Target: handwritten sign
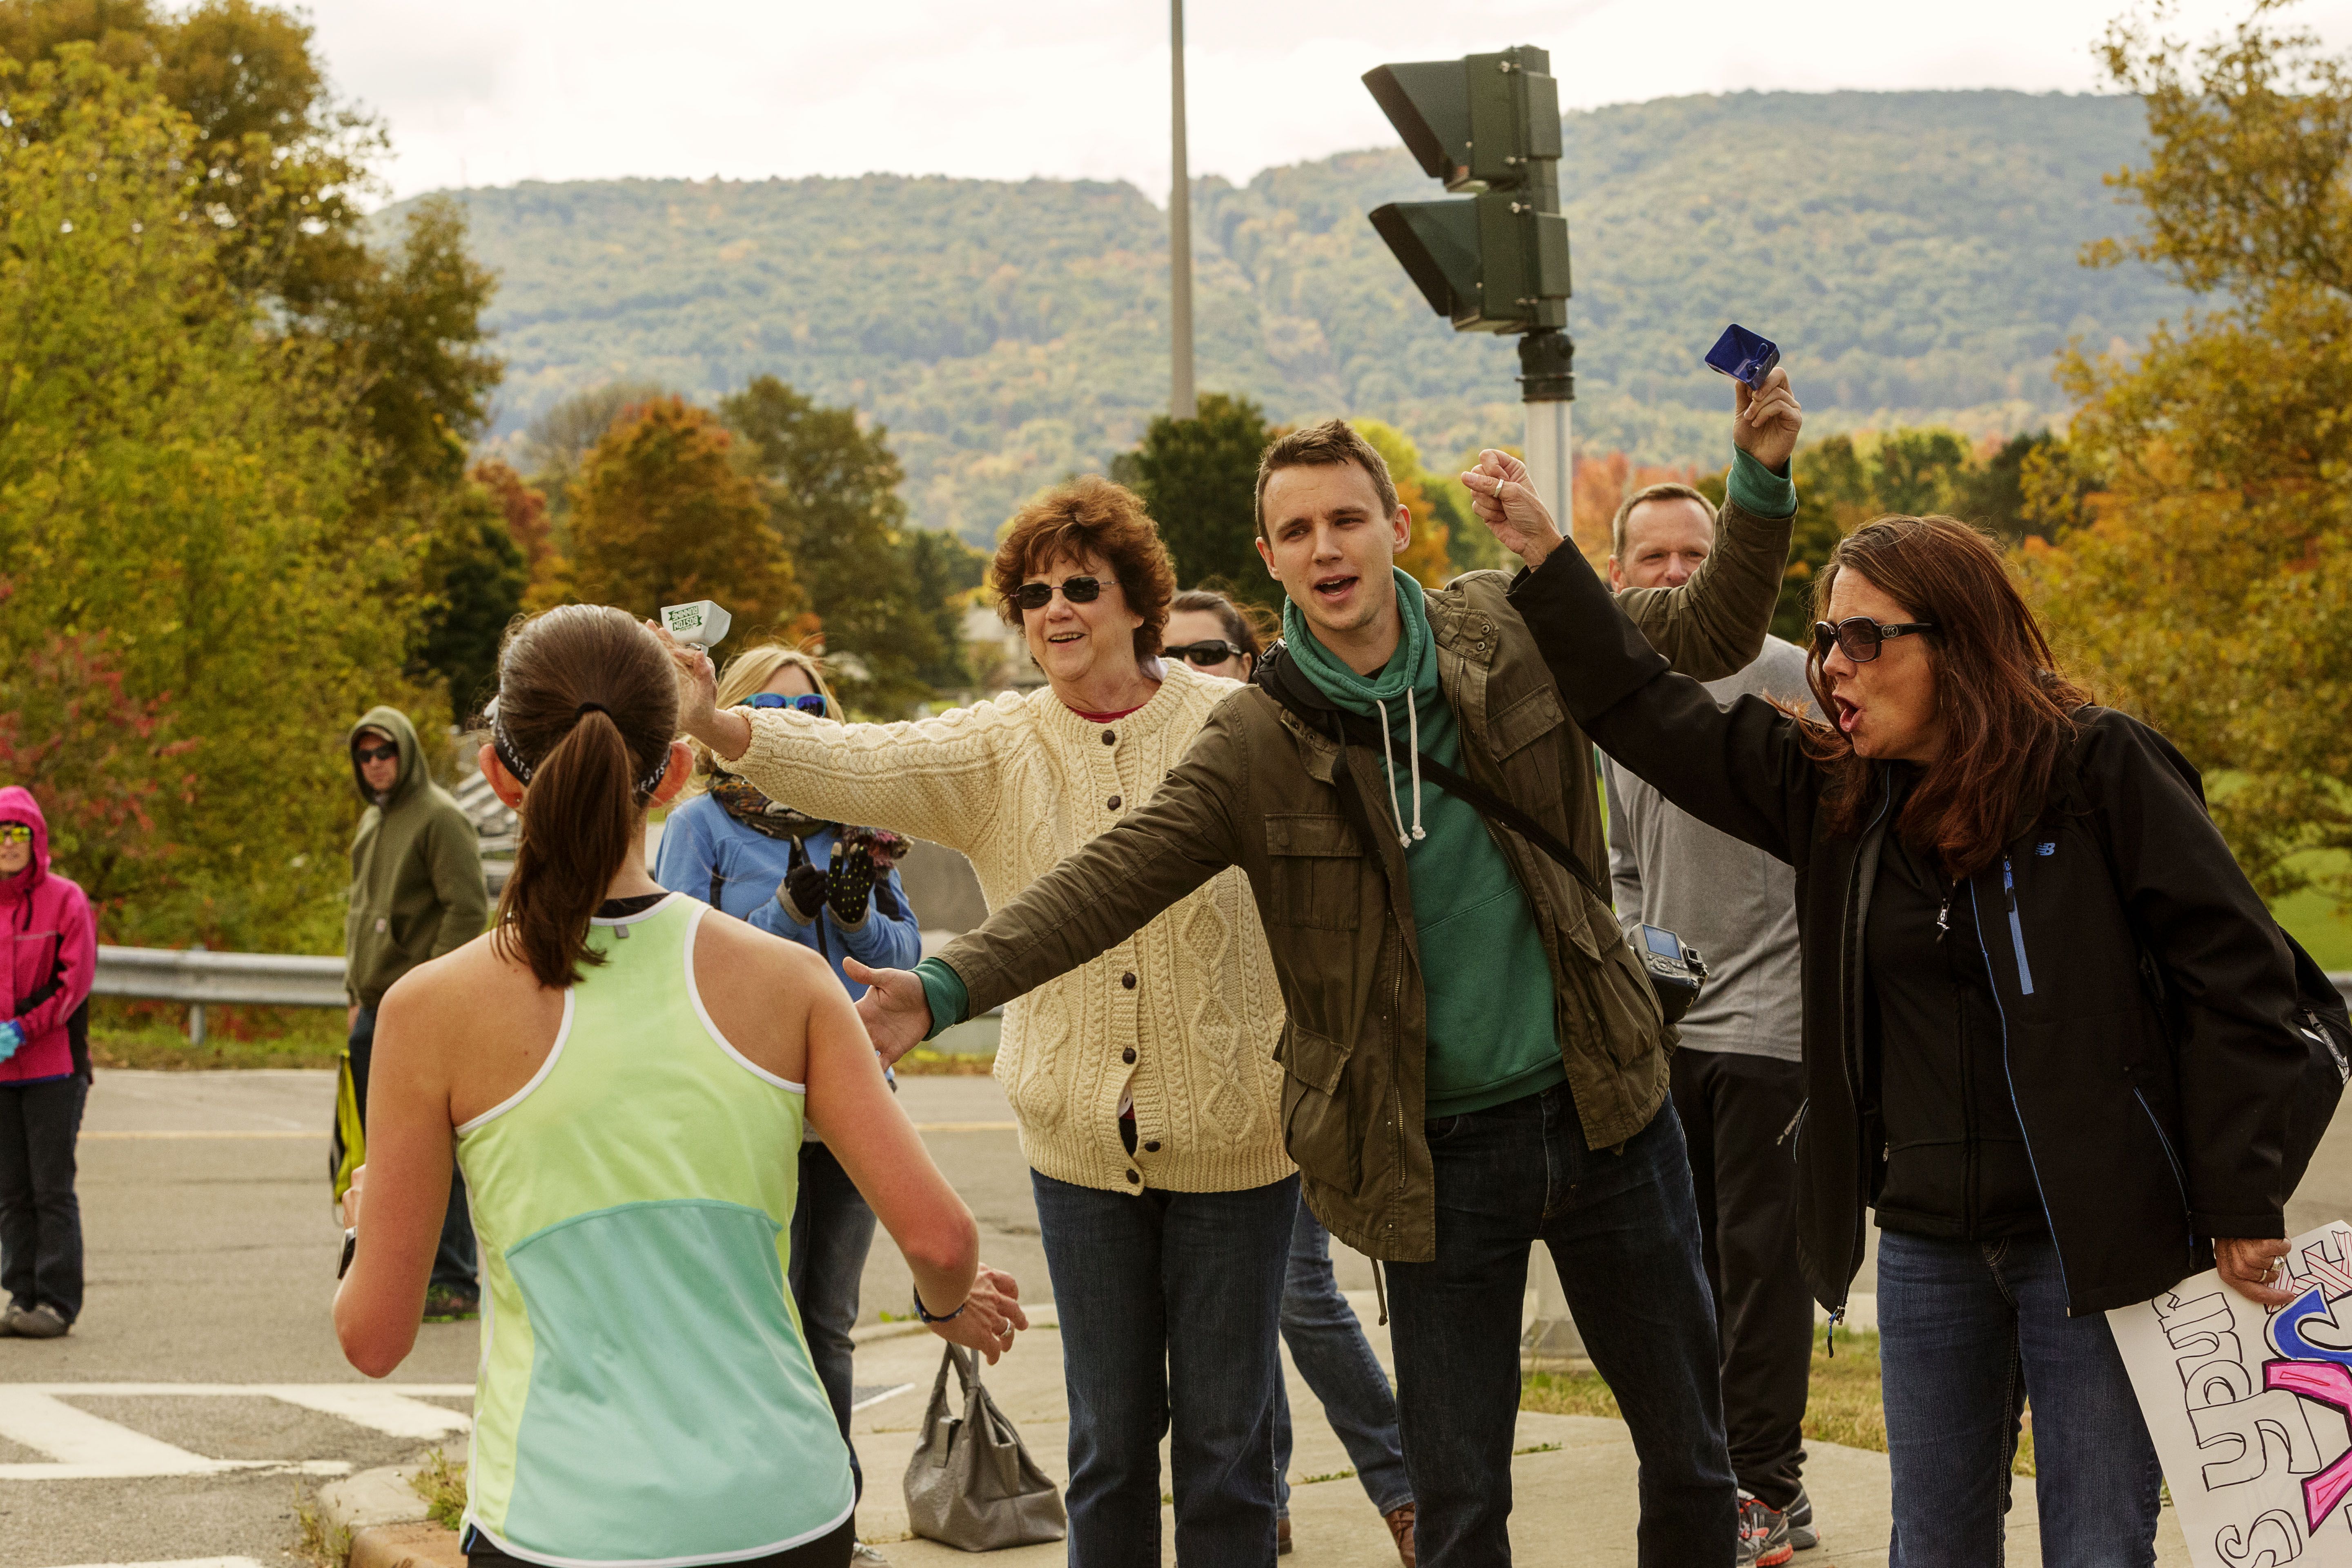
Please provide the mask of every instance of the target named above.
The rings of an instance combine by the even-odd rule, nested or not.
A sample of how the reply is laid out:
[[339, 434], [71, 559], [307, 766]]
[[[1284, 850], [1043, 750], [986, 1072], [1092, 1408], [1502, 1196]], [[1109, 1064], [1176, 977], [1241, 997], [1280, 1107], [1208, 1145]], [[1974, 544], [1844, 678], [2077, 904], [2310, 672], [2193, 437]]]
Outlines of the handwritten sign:
[[2154, 1300], [2109, 1312], [2109, 1321], [2142, 1407], [2194, 1561], [2201, 1568], [2352, 1568], [2352, 1226], [2339, 1220], [2291, 1242], [2286, 1279], [2296, 1299], [2273, 1313], [2240, 1294], [2210, 1271], [2190, 1278]]

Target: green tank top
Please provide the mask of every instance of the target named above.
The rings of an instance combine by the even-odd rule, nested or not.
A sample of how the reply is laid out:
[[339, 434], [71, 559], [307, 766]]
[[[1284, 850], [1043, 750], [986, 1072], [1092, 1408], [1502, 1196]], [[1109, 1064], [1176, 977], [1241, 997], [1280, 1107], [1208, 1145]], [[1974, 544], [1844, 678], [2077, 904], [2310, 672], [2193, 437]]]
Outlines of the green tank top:
[[513, 1557], [548, 1564], [681, 1565], [722, 1563], [782, 1552], [835, 1530], [854, 1506], [848, 1458], [786, 1285], [805, 1089], [754, 1066], [718, 1032], [693, 978], [695, 937], [708, 907], [676, 893], [643, 914], [593, 923], [589, 944], [607, 959], [566, 992], [562, 1026], [543, 1066], [515, 1096], [456, 1130], [482, 1265], [481, 1356], [470, 1457], [468, 1522]]

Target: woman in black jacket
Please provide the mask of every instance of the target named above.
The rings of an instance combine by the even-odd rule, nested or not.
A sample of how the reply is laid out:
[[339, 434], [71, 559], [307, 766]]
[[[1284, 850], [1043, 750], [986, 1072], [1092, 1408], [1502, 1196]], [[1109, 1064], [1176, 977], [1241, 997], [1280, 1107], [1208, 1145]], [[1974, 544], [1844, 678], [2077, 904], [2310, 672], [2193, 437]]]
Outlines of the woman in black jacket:
[[[2272, 1280], [2285, 1252], [2281, 1153], [2288, 1101], [2309, 1051], [2291, 1025], [2295, 977], [2285, 942], [2204, 812], [2197, 774], [2161, 737], [2053, 674], [2049, 647], [1988, 538], [1950, 518], [1881, 518], [1842, 542], [1818, 582], [1811, 683], [1827, 725], [1748, 697], [1724, 710], [1652, 651], [1573, 550], [1564, 551], [1515, 459], [1490, 451], [1465, 479], [1483, 520], [1531, 566], [1511, 595], [1545, 653], [1569, 710], [1604, 751], [1698, 818], [1793, 864], [1801, 936], [1807, 1105], [1797, 1126], [1800, 1261], [1818, 1299], [1838, 1316], [1864, 1255], [1864, 1207], [1876, 1207], [1883, 1384], [1894, 1485], [1895, 1568], [1998, 1562], [2021, 1404], [2033, 1408], [2043, 1562], [2066, 1568], [2152, 1563], [2160, 1472], [2103, 1310], [2147, 1299], [2213, 1260], [2236, 1289], [2268, 1306], [2289, 1299]], [[2168, 1026], [2142, 974], [2145, 957], [2171, 997]]]

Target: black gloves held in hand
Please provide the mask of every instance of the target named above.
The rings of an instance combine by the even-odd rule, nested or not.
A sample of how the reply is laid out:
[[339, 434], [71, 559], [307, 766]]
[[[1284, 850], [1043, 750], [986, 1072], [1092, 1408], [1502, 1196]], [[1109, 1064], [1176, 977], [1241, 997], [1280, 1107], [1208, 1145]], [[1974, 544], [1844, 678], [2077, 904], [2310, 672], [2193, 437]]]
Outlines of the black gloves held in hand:
[[859, 926], [867, 915], [876, 872], [872, 855], [862, 847], [849, 847], [837, 840], [833, 846], [829, 868], [822, 869], [804, 858], [790, 868], [780, 891], [788, 911], [800, 923], [809, 923], [829, 906], [837, 923], [848, 929]]

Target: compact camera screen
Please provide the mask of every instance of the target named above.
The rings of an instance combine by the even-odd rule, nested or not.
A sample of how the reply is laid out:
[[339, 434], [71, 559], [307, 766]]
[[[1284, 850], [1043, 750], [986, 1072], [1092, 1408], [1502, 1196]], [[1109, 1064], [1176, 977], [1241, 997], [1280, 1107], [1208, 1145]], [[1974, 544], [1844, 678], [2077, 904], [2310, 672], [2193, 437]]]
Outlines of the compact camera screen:
[[1650, 952], [1670, 959], [1678, 960], [1683, 956], [1682, 944], [1676, 933], [1653, 926], [1645, 925], [1642, 928], [1645, 945]]

